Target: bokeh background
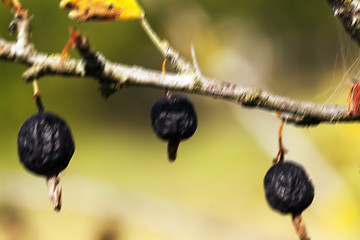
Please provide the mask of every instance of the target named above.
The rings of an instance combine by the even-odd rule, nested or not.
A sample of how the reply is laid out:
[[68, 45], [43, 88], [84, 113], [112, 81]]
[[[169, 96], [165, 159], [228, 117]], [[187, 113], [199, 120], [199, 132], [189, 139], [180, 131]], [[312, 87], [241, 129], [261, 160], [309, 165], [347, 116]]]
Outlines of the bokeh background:
[[[0, 69], [0, 240], [58, 240], [62, 239], [91, 240], [194, 240], [213, 239], [282, 240], [297, 239], [289, 216], [283, 216], [271, 210], [264, 197], [263, 178], [277, 152], [277, 133], [280, 122], [273, 113], [245, 108], [226, 101], [193, 95], [189, 95], [197, 110], [199, 125], [195, 136], [181, 144], [176, 162], [169, 164], [166, 155], [166, 143], [156, 137], [151, 128], [149, 115], [152, 103], [163, 95], [163, 90], [148, 88], [125, 88], [106, 100], [100, 97], [97, 81], [87, 78], [44, 77], [39, 81], [40, 89], [46, 109], [63, 117], [71, 127], [77, 148], [68, 168], [60, 174], [63, 188], [63, 210], [59, 213], [54, 212], [48, 199], [45, 179], [31, 174], [22, 167], [17, 157], [16, 140], [18, 130], [25, 119], [36, 112], [32, 96], [32, 86], [23, 82], [21, 76], [27, 67], [1, 61]], [[225, 0], [140, 0], [148, 19], [157, 33], [171, 42], [186, 58], [190, 59], [190, 43], [194, 43], [199, 64], [205, 75], [248, 87], [256, 87], [281, 95], [319, 103], [345, 104], [349, 89], [348, 82], [359, 75], [359, 48], [349, 38], [325, 1], [309, 1]], [[286, 125], [284, 129], [284, 143], [288, 151], [287, 158], [304, 166], [313, 181], [316, 194], [313, 203], [302, 215], [312, 239], [343, 240], [358, 240], [360, 236], [360, 149], [358, 140], [360, 124], [323, 124], [317, 127], [303, 128]], [[67, 18], [67, 13], [58, 7], [59, 1], [22, 0], [23, 4], [34, 15], [32, 37], [35, 46], [42, 52], [60, 53], [68, 38], [68, 28], [74, 26], [89, 38], [94, 49], [101, 52], [110, 60], [155, 69], [161, 69], [162, 58], [136, 21], [121, 23], [77, 23]], [[0, 4], [0, 34], [4, 39], [14, 40], [8, 33], [8, 25], [12, 19], [9, 8]], [[70, 56], [79, 57], [73, 49]]]

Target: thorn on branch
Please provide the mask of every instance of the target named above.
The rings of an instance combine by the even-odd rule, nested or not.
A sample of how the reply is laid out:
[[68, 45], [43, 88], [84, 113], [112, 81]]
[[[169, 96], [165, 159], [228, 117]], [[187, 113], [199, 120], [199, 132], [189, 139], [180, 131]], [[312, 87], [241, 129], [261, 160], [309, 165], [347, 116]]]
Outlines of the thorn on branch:
[[194, 69], [195, 67], [195, 72], [198, 78], [200, 78], [202, 75], [202, 73], [199, 66], [196, 55], [194, 46], [192, 42], [191, 43], [191, 53]]

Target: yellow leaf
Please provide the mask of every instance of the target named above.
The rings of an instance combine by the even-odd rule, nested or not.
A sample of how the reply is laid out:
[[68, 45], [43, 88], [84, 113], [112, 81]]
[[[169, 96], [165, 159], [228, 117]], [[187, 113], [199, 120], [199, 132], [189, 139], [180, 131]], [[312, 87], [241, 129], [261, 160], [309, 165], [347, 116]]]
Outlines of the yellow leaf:
[[62, 0], [60, 3], [60, 8], [70, 10], [69, 15], [70, 18], [74, 19], [78, 18], [78, 21], [81, 22], [93, 20], [104, 21], [122, 21], [140, 18], [143, 17], [144, 13], [143, 11], [136, 1], [137, 0]]
[[3, 0], [1, 1], [5, 3], [3, 4], [5, 4], [13, 8], [14, 8], [14, 9], [18, 14], [19, 10], [20, 12], [22, 8], [20, 2], [17, 0]]

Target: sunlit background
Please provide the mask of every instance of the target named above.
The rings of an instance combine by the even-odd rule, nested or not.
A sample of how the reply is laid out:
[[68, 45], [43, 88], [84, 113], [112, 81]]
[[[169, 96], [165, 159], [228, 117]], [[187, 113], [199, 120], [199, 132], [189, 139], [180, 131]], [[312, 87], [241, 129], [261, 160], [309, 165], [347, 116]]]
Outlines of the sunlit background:
[[[164, 90], [148, 88], [125, 88], [106, 100], [100, 96], [97, 82], [88, 78], [43, 77], [39, 82], [45, 108], [63, 117], [71, 127], [76, 145], [76, 151], [67, 169], [60, 174], [63, 188], [63, 207], [60, 213], [54, 212], [48, 199], [45, 179], [31, 174], [22, 167], [17, 157], [16, 138], [22, 122], [37, 111], [32, 96], [32, 85], [24, 83], [21, 76], [27, 67], [0, 61], [0, 240], [66, 240], [217, 240], [221, 239], [272, 240], [297, 239], [290, 216], [284, 216], [270, 209], [265, 199], [263, 187], [263, 178], [278, 150], [277, 133], [280, 122], [271, 112], [248, 109], [226, 101], [188, 94], [197, 111], [199, 126], [194, 136], [180, 145], [177, 161], [168, 163], [166, 152], [166, 144], [154, 135], [150, 122], [150, 110], [153, 102], [164, 95]], [[141, 0], [147, 18], [157, 33], [171, 42], [186, 58], [190, 59], [190, 44], [194, 44], [201, 70], [207, 76], [248, 87], [257, 87], [276, 94], [319, 103], [346, 104], [350, 79], [358, 77], [360, 66], [358, 46], [347, 36], [325, 0], [317, 1], [215, 0]], [[323, 124], [317, 127], [303, 128], [286, 125], [284, 129], [284, 144], [289, 151], [286, 157], [303, 165], [315, 185], [315, 198], [312, 205], [302, 214], [311, 239], [341, 240], [358, 240], [360, 236], [360, 165], [359, 124]], [[161, 69], [162, 58], [145, 34], [137, 21], [122, 23], [77, 23], [67, 18], [67, 13], [58, 7], [59, 1], [22, 0], [23, 4], [34, 15], [32, 37], [35, 46], [42, 52], [60, 53], [69, 36], [68, 29], [74, 26], [90, 39], [93, 48], [113, 61], [155, 69]], [[9, 8], [0, 3], [0, 35], [9, 41], [8, 26], [12, 18]], [[69, 55], [79, 58], [77, 51], [71, 50]]]

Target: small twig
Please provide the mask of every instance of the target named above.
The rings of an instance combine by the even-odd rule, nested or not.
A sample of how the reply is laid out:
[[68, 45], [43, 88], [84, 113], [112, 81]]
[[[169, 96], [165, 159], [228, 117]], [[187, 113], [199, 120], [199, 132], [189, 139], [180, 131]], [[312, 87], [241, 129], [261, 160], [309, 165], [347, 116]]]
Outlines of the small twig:
[[139, 21], [143, 29], [155, 46], [160, 52], [163, 56], [169, 59], [172, 66], [177, 70], [182, 73], [191, 73], [195, 71], [193, 66], [186, 61], [186, 60], [182, 58], [178, 52], [171, 47], [170, 43], [165, 40], [161, 40], [160, 38], [152, 28], [149, 23], [145, 17], [146, 16], [139, 17]]
[[165, 58], [167, 54], [168, 45], [166, 42], [161, 40], [160, 38], [152, 28], [149, 23], [145, 17], [146, 16], [143, 16], [139, 18], [139, 21], [143, 29], [155, 46]]
[[310, 238], [307, 233], [306, 227], [302, 219], [302, 217], [300, 213], [299, 215], [295, 216], [293, 216], [293, 222], [295, 229], [296, 232], [299, 237], [300, 240], [310, 240]]

